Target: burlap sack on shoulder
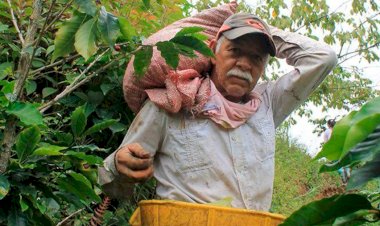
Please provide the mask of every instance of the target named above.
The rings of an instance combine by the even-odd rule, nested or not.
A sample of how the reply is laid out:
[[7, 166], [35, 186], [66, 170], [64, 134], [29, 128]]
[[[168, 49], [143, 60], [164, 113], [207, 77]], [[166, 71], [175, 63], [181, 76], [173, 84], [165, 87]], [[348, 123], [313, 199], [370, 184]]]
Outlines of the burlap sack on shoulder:
[[[146, 89], [159, 88], [165, 88], [165, 80], [172, 70], [165, 62], [157, 48], [154, 48], [151, 63], [146, 73], [142, 79], [138, 80], [134, 74], [133, 57], [130, 61], [125, 72], [123, 83], [123, 87], [124, 97], [130, 109], [136, 113], [139, 111], [147, 97]], [[176, 33], [185, 27], [197, 26], [204, 28], [203, 34], [207, 36], [209, 41], [214, 38], [225, 19], [226, 19], [235, 12], [237, 5], [235, 1], [232, 1], [231, 3], [202, 11], [202, 12], [191, 17], [180, 20], [166, 27], [152, 35], [142, 43], [146, 45], [151, 45], [161, 41], [167, 41], [174, 37]], [[180, 56], [179, 64], [177, 71], [193, 69], [200, 74], [210, 71], [211, 64], [209, 58], [197, 53], [198, 58], [191, 58]]]

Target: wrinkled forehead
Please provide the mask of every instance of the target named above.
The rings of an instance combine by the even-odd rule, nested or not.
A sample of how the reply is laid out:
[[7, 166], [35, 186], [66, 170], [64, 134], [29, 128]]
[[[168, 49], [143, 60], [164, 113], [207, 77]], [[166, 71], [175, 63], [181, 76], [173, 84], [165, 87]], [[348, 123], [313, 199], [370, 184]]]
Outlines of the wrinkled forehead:
[[248, 51], [254, 51], [259, 52], [263, 54], [269, 54], [269, 44], [267, 38], [262, 34], [249, 34], [242, 36], [233, 40], [229, 40], [230, 44], [241, 48]]

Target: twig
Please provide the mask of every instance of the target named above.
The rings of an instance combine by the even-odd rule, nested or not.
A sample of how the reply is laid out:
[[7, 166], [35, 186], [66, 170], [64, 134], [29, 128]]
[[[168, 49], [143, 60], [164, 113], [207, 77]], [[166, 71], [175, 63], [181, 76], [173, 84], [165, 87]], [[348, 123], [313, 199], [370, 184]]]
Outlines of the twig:
[[32, 76], [33, 75], [36, 74], [41, 71], [54, 67], [62, 63], [68, 62], [74, 59], [79, 57], [80, 55], [81, 54], [77, 54], [72, 56], [71, 56], [66, 59], [63, 59], [52, 64], [44, 66], [35, 70], [31, 71]]
[[31, 65], [33, 61], [36, 51], [41, 39], [44, 34], [45, 29], [47, 22], [47, 21], [50, 17], [53, 7], [56, 1], [54, 0], [52, 2], [52, 3], [49, 8], [48, 13], [48, 14], [45, 20], [42, 28], [36, 40], [33, 41], [33, 51], [31, 56], [30, 59], [29, 63], [27, 67], [27, 71], [25, 72], [28, 76], [30, 69]]
[[25, 41], [17, 24], [17, 21], [14, 14], [10, 0], [7, 0], [10, 10], [10, 11], [12, 18], [12, 22], [17, 32], [22, 45], [23, 46], [25, 42]]
[[358, 52], [370, 49], [374, 47], [376, 47], [380, 45], [380, 41], [366, 48], [360, 49], [346, 53], [340, 56], [340, 58], [356, 53], [358, 53]]
[[71, 7], [71, 3], [72, 4], [74, 0], [72, 0], [68, 3], [67, 3], [60, 13], [56, 16], [46, 28], [45, 30], [51, 29], [49, 28], [54, 24], [56, 20], [60, 18], [61, 16], [66, 10], [70, 5]]
[[[311, 23], [321, 20], [319, 19], [321, 19], [330, 15], [334, 15], [332, 14], [336, 13], [336, 11], [344, 5], [351, 1], [352, 0], [347, 0], [349, 1], [346, 1], [339, 5], [335, 10], [328, 14], [327, 12], [325, 15], [323, 15], [316, 19], [311, 21], [308, 22]], [[299, 31], [302, 28], [306, 26], [306, 24], [303, 25], [299, 27], [300, 28], [295, 29], [295, 32]]]
[[[82, 78], [83, 76], [84, 75], [89, 71], [96, 62], [100, 60], [100, 58], [110, 49], [107, 49], [96, 58], [80, 75], [76, 77], [74, 81], [69, 85], [59, 94], [53, 99], [40, 107], [39, 109], [41, 113], [42, 113], [52, 106], [53, 105], [59, 100], [61, 99], [73, 91], [78, 87], [83, 84], [83, 81], [87, 81], [88, 81], [90, 76], [91, 79], [93, 76], [94, 75], [87, 76], [87, 77], [83, 79]], [[81, 80], [82, 79], [82, 80], [82, 81], [78, 81]]]
[[65, 218], [56, 225], [56, 226], [60, 226], [62, 225], [71, 218], [79, 213], [85, 209], [86, 208], [81, 208], [83, 209], [80, 209], [71, 214], [67, 217]]

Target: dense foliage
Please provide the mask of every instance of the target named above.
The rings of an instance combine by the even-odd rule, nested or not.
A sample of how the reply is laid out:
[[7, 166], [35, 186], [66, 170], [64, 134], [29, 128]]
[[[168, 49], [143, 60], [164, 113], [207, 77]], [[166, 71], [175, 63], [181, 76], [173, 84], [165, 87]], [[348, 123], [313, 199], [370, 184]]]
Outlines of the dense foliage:
[[[221, 2], [199, 1], [194, 5], [185, 0], [133, 0], [129, 1], [57, 0], [27, 0], [23, 1], [7, 0], [0, 3], [0, 169], [0, 225], [60, 225], [64, 224], [87, 225], [97, 203], [102, 200], [103, 195], [96, 181], [96, 167], [102, 164], [102, 159], [117, 147], [134, 116], [124, 102], [121, 87], [121, 82], [125, 68], [132, 55], [136, 56], [135, 67], [142, 75], [150, 61], [151, 46], [142, 46], [141, 41], [154, 32], [172, 22], [189, 15], [193, 11], [200, 10]], [[378, 6], [375, 1], [353, 0], [349, 14], [331, 11], [324, 0], [298, 1], [292, 5], [292, 11], [282, 0], [268, 1], [250, 8], [243, 0], [240, 6], [242, 10], [252, 11], [276, 26], [303, 33], [314, 38], [323, 38], [326, 43], [340, 45], [339, 64], [332, 74], [314, 94], [310, 101], [325, 108], [348, 108], [354, 104], [361, 104], [375, 93], [370, 89], [371, 81], [361, 78], [362, 72], [356, 66], [345, 67], [341, 64], [353, 56], [359, 55], [369, 62], [380, 60], [375, 50], [379, 43], [378, 20]], [[186, 51], [176, 48], [175, 54], [163, 55], [169, 64], [175, 69], [178, 54], [193, 55], [189, 49], [195, 46], [186, 46]], [[107, 222], [122, 222], [126, 211], [117, 208], [112, 215], [106, 213]], [[203, 38], [196, 34], [201, 30], [192, 28], [180, 34], [185, 39], [197, 36], [200, 45]], [[149, 194], [144, 186], [137, 186], [138, 194]], [[317, 37], [314, 32], [317, 28], [324, 31], [324, 37]], [[346, 48], [353, 42], [357, 43], [357, 49]], [[369, 15], [363, 20], [354, 20], [365, 13]], [[272, 66], [275, 72], [277, 68], [276, 60], [272, 60]], [[304, 108], [299, 112], [307, 116], [308, 110]], [[274, 78], [281, 73], [277, 72], [270, 76]], [[161, 44], [176, 46], [175, 40], [169, 44]], [[340, 92], [327, 92], [336, 88]], [[153, 185], [147, 184], [148, 190]]]
[[352, 170], [352, 174], [348, 181], [346, 192], [342, 194], [312, 202], [304, 206], [290, 216], [282, 225], [318, 225], [322, 224], [333, 225], [343, 225], [362, 224], [366, 222], [380, 222], [380, 185], [373, 192], [366, 194], [362, 194], [357, 190], [370, 181], [375, 181], [380, 182], [380, 96], [363, 105], [359, 111], [353, 111], [338, 122], [333, 130], [331, 138], [323, 147], [321, 151], [314, 159], [326, 158], [329, 162], [325, 164], [320, 168], [320, 172], [327, 172], [336, 171], [343, 167], [348, 167]]

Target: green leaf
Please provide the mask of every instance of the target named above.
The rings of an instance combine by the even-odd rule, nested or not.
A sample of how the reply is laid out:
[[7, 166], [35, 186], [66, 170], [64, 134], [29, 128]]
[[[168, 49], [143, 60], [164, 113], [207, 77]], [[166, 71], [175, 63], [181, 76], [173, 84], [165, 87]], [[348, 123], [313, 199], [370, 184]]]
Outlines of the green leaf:
[[57, 92], [57, 89], [49, 87], [47, 87], [42, 90], [42, 94], [43, 98], [47, 98], [46, 97], [51, 95]]
[[71, 173], [67, 173], [71, 176], [76, 180], [83, 183], [90, 188], [92, 188], [92, 184], [91, 183], [83, 174], [73, 172], [69, 172]]
[[207, 36], [200, 33], [194, 33], [196, 34], [192, 34], [191, 36], [202, 41], [204, 41], [208, 40], [208, 37]]
[[86, 136], [96, 132], [100, 131], [109, 127], [113, 125], [118, 122], [118, 120], [112, 119], [104, 121], [103, 122], [97, 123], [91, 127], [86, 131], [85, 131], [83, 136]]
[[67, 149], [67, 147], [63, 147], [54, 145], [47, 144], [49, 145], [46, 145], [36, 149], [32, 154], [34, 155], [47, 156], [55, 156], [64, 155], [59, 151], [66, 149]]
[[111, 90], [115, 88], [115, 85], [111, 84], [107, 84], [103, 83], [100, 87], [104, 96]]
[[110, 148], [101, 148], [94, 144], [89, 144], [87, 145], [81, 145], [71, 147], [74, 149], [78, 149], [78, 152], [96, 151], [101, 152], [109, 152]]
[[21, 207], [21, 211], [24, 212], [28, 209], [29, 209], [29, 207], [28, 203], [24, 200], [22, 195], [20, 193], [19, 195], [19, 202]]
[[380, 151], [378, 151], [373, 160], [370, 161], [361, 167], [352, 171], [347, 187], [347, 189], [352, 189], [357, 188], [361, 186], [369, 181], [380, 177]]
[[82, 134], [87, 124], [87, 120], [83, 107], [77, 107], [73, 113], [72, 112], [71, 121], [71, 127], [75, 138], [76, 137], [80, 137]]
[[353, 147], [358, 143], [364, 140], [380, 123], [380, 112], [379, 108], [380, 104], [380, 97], [377, 97], [363, 105], [361, 109], [356, 113], [353, 119], [352, 125], [347, 133], [347, 136], [343, 147], [343, 151], [340, 157], [342, 157]]
[[109, 46], [113, 47], [116, 40], [119, 35], [119, 23], [118, 18], [107, 12], [105, 8], [101, 7], [99, 18], [97, 25], [102, 37], [106, 42]]
[[42, 115], [35, 106], [29, 103], [15, 102], [13, 102], [6, 111], [8, 114], [12, 114], [16, 116], [26, 125], [42, 125], [43, 123], [43, 119]]
[[143, 0], [144, 5], [148, 10], [150, 7], [150, 0]]
[[122, 36], [128, 40], [132, 40], [133, 35], [134, 36], [137, 36], [137, 33], [135, 28], [126, 18], [122, 17], [118, 17], [119, 25], [121, 34], [124, 35]]
[[341, 168], [342, 167], [350, 165], [352, 167], [362, 162], [369, 161], [367, 160], [372, 160], [375, 155], [380, 149], [380, 126], [378, 126], [376, 130], [372, 133], [363, 141], [358, 144], [348, 153], [340, 160], [334, 163], [322, 165], [320, 169], [320, 172], [328, 172], [337, 170]]
[[333, 225], [349, 225], [349, 223], [361, 221], [362, 223], [366, 221], [365, 216], [371, 215], [371, 212], [368, 210], [359, 210], [355, 212], [347, 215], [345, 216], [340, 217], [335, 220]]
[[336, 218], [344, 216], [363, 209], [369, 210], [373, 209], [371, 203], [364, 197], [360, 195], [354, 194], [349, 194], [345, 195], [337, 195], [327, 198], [312, 202], [302, 207], [286, 219], [280, 226], [291, 226], [300, 225], [305, 226], [323, 224], [327, 222], [333, 222]]
[[203, 28], [199, 27], [186, 27], [180, 30], [180, 31], [176, 33], [175, 37], [181, 36], [192, 35], [192, 34], [200, 32], [204, 30]]
[[46, 62], [43, 60], [39, 58], [34, 58], [32, 62], [32, 63], [33, 68], [40, 68], [46, 65]]
[[60, 206], [58, 202], [55, 199], [51, 198], [45, 198], [45, 196], [42, 200], [42, 203], [45, 207], [46, 205], [46, 214], [50, 216], [52, 218], [55, 214], [56, 213], [60, 210]]
[[87, 163], [93, 165], [91, 164], [101, 165], [103, 163], [103, 159], [97, 156], [93, 155], [87, 155], [84, 153], [82, 152], [68, 151], [64, 154], [68, 156], [73, 156], [79, 159], [85, 160]]
[[17, 206], [12, 206], [10, 207], [11, 209], [9, 216], [8, 214], [7, 222], [7, 226], [27, 226], [27, 217], [21, 212], [15, 207]]
[[81, 26], [75, 35], [75, 48], [78, 52], [82, 56], [87, 60], [92, 56], [95, 54], [98, 49], [96, 45], [96, 34], [97, 30], [96, 23], [97, 22], [95, 18], [89, 20]]
[[87, 205], [94, 201], [96, 202], [100, 202], [101, 201], [100, 197], [96, 194], [92, 188], [87, 186], [86, 184], [82, 182], [77, 180], [70, 176], [71, 177], [63, 177], [58, 179], [58, 185], [61, 189], [70, 193], [81, 199], [81, 201]]
[[188, 57], [193, 58], [197, 57], [197, 55], [195, 54], [193, 49], [189, 47], [179, 44], [177, 44], [175, 45], [178, 50], [180, 54]]
[[55, 134], [54, 134], [57, 139], [57, 141], [59, 144], [69, 146], [73, 141], [73, 137], [71, 133], [56, 132]]
[[358, 111], [354, 111], [352, 112], [337, 123], [334, 128], [330, 140], [324, 145], [322, 151], [314, 158], [317, 159], [322, 157], [326, 157], [330, 160], [335, 160], [343, 158], [356, 144], [362, 141], [373, 131], [374, 131], [378, 124], [380, 124], [380, 115], [379, 111], [380, 101], [380, 97], [378, 97], [368, 102]]
[[172, 38], [170, 41], [186, 46], [187, 46], [204, 55], [209, 57], [213, 57], [214, 55], [212, 51], [205, 43], [198, 39], [194, 37], [190, 36], [179, 36]]
[[47, 56], [55, 50], [55, 45], [51, 45], [53, 46], [49, 46], [46, 51], [46, 56]]
[[150, 64], [153, 52], [153, 50], [152, 46], [142, 46], [141, 49], [136, 52], [133, 64], [137, 77], [140, 78], [144, 75]]
[[10, 189], [10, 184], [8, 180], [5, 176], [1, 175], [0, 176], [0, 200], [2, 200], [8, 193]]
[[7, 31], [9, 26], [0, 22], [0, 32]]
[[337, 122], [333, 129], [331, 137], [328, 142], [324, 144], [322, 150], [316, 155], [314, 159], [318, 159], [324, 157], [330, 160], [336, 160], [340, 158], [348, 130], [349, 131], [351, 124], [351, 122], [353, 118], [357, 112], [356, 111], [352, 111], [352, 112]]
[[11, 62], [6, 62], [1, 64], [0, 65], [0, 80], [4, 79], [6, 76], [12, 73], [12, 69], [13, 65]]
[[10, 102], [14, 102], [16, 99], [15, 93], [14, 95], [13, 92], [15, 84], [15, 81], [13, 81], [9, 82], [5, 80], [1, 80], [0, 82], [0, 86], [2, 86], [1, 90], [3, 95], [5, 95], [1, 98], [2, 100], [0, 101], [4, 103], [3, 107], [4, 106], [8, 106], [8, 105]]
[[90, 0], [75, 0], [75, 4], [79, 6], [79, 11], [87, 14], [94, 17], [96, 13], [97, 9], [95, 4], [94, 1]]
[[68, 22], [64, 23], [62, 27], [60, 27], [57, 33], [54, 41], [55, 45], [54, 54], [53, 52], [52, 61], [54, 61], [59, 57], [64, 56], [70, 53], [74, 50], [74, 47], [75, 35], [78, 30], [82, 24], [86, 21], [87, 17], [85, 14], [83, 14], [75, 13], [73, 17]]
[[121, 132], [126, 130], [126, 125], [125, 125], [121, 123], [117, 123], [113, 125], [110, 127], [110, 128], [112, 132], [112, 133], [116, 133]]
[[178, 51], [174, 43], [173, 42], [165, 41], [163, 42], [159, 42], [155, 45], [157, 45], [157, 49], [161, 52], [161, 56], [165, 59], [166, 63], [174, 69], [175, 69], [178, 67], [179, 61]]
[[37, 88], [37, 83], [35, 81], [31, 80], [27, 80], [25, 86], [27, 95], [29, 95], [35, 92]]
[[18, 136], [16, 140], [16, 152], [18, 157], [20, 161], [21, 162], [27, 158], [28, 156], [32, 154], [36, 146], [39, 142], [41, 138], [40, 130], [37, 126], [33, 126], [23, 130]]

